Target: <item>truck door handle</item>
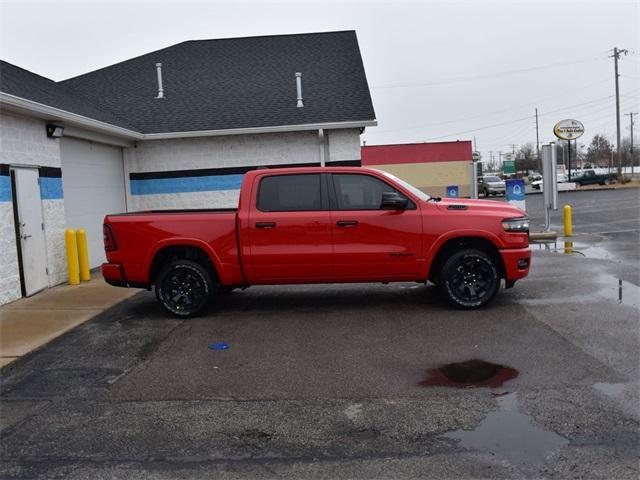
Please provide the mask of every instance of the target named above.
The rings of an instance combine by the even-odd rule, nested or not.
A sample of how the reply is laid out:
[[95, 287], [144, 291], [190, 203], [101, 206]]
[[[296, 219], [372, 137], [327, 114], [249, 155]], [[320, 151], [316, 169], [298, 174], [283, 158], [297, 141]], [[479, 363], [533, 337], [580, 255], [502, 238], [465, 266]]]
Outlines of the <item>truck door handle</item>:
[[256, 228], [272, 228], [276, 227], [276, 223], [274, 222], [258, 222], [255, 224]]
[[342, 220], [336, 222], [337, 226], [342, 227], [354, 227], [358, 225], [358, 221], [352, 220]]

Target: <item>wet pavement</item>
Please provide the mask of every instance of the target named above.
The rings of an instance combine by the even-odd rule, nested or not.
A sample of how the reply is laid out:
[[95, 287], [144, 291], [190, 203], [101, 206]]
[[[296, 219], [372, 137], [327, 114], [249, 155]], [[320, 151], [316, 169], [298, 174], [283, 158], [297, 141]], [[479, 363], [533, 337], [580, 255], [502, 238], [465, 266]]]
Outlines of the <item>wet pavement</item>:
[[[479, 478], [637, 478], [640, 428], [638, 266], [614, 251], [612, 259], [569, 253], [560, 242], [556, 248], [535, 249], [531, 276], [499, 295], [491, 307], [475, 312], [453, 310], [443, 303], [433, 288], [415, 284], [265, 287], [230, 293], [206, 317], [189, 320], [168, 319], [149, 292], [139, 294], [2, 370], [0, 478]], [[608, 235], [589, 232], [591, 245], [606, 248], [612, 244]]]

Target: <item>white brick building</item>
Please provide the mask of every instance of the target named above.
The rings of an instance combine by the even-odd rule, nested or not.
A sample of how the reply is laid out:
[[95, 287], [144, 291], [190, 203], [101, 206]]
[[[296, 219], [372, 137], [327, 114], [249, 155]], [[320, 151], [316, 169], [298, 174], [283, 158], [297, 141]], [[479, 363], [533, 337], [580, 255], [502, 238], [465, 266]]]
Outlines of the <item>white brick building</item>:
[[[288, 165], [360, 164], [360, 135], [365, 127], [377, 124], [354, 31], [329, 33], [186, 42], [62, 82], [54, 82], [2, 61], [0, 68], [0, 305], [66, 281], [64, 234], [66, 228], [86, 228], [92, 268], [102, 263], [102, 218], [108, 213], [153, 209], [236, 207], [241, 176], [250, 169]], [[295, 72], [302, 72], [302, 107], [299, 106]]]

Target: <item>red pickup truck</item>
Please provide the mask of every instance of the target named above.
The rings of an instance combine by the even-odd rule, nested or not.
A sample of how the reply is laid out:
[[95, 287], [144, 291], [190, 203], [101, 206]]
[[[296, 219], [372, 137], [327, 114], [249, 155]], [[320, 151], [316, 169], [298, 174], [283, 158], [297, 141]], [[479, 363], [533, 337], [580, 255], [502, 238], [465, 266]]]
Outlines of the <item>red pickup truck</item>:
[[102, 265], [103, 277], [111, 285], [155, 289], [157, 298], [166, 310], [177, 316], [186, 317], [200, 313], [217, 294], [252, 285], [366, 282], [434, 282], [453, 305], [469, 309], [483, 306], [492, 300], [504, 278], [506, 289], [528, 274], [531, 255], [528, 239], [529, 220], [522, 211], [506, 203], [484, 200], [434, 198], [390, 174], [372, 169], [348, 167], [257, 169], [244, 175], [237, 209], [154, 211], [107, 215], [104, 221], [104, 242], [108, 262]]

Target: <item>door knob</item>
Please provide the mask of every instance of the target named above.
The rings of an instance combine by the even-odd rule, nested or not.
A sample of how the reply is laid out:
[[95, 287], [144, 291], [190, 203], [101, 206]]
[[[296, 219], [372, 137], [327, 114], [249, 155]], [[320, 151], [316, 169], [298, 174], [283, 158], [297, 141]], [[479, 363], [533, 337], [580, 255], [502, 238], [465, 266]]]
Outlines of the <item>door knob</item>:
[[23, 235], [20, 237], [24, 240], [25, 240], [29, 238], [33, 236], [31, 235], [25, 235], [27, 234]]

